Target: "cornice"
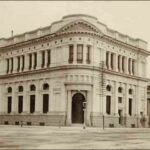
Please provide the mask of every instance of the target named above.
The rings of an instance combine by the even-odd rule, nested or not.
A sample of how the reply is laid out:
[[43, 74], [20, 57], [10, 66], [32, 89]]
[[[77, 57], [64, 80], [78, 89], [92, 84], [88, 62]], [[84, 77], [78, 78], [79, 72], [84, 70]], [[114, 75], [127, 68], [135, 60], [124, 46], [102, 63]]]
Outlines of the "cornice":
[[37, 38], [22, 42], [18, 43], [3, 47], [0, 48], [0, 52], [2, 50], [6, 50], [7, 48], [7, 50], [15, 48], [17, 48], [31, 44], [33, 44], [46, 41], [51, 40], [53, 40], [53, 38], [56, 38], [60, 36], [73, 35], [80, 34], [93, 36], [97, 37], [102, 40], [107, 42], [108, 41], [118, 45], [119, 46], [123, 46], [130, 49], [136, 50], [138, 52], [143, 53], [147, 55], [150, 55], [150, 52], [148, 51], [134, 46], [123, 42], [106, 35], [96, 32], [86, 31], [67, 31], [65, 32], [59, 32], [51, 34], [41, 37]]
[[[99, 72], [102, 70], [98, 67], [93, 66], [77, 65], [63, 65], [65, 66], [54, 67], [41, 69], [39, 70], [35, 70], [29, 71], [18, 73], [4, 75], [0, 75], [0, 80], [3, 79], [11, 78], [16, 77], [28, 75], [38, 74], [39, 73], [59, 71], [63, 70], [64, 72], [64, 70], [75, 69], [85, 69], [93, 71], [97, 71]], [[104, 73], [107, 74], [109, 74], [123, 77], [136, 80], [141, 81], [148, 82], [150, 79], [136, 76], [131, 75], [127, 74], [125, 74], [117, 72], [110, 70], [104, 69]]]

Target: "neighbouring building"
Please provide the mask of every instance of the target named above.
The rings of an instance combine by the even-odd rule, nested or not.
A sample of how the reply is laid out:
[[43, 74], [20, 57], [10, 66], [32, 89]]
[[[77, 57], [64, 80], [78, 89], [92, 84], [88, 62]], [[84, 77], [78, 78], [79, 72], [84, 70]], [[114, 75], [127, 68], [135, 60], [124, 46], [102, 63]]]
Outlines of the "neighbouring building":
[[54, 22], [49, 26], [7, 38], [0, 39], [0, 124], [18, 124], [22, 121], [28, 125], [62, 125], [67, 126], [84, 123], [88, 126], [93, 126], [102, 127], [104, 118], [105, 127], [148, 127], [147, 102], [147, 84], [148, 80], [146, 77], [146, 59], [150, 54], [147, 48], [147, 42], [140, 39], [135, 39], [111, 29], [104, 24], [100, 22], [94, 17], [81, 14], [64, 16], [62, 20]]

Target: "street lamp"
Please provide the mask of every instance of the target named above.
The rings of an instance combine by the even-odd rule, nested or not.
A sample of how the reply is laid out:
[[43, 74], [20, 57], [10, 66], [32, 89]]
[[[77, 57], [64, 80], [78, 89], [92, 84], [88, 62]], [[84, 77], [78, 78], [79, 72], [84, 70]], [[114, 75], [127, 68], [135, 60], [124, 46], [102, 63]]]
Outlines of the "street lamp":
[[85, 116], [86, 110], [86, 103], [88, 102], [83, 102], [83, 106], [84, 118], [83, 129], [86, 129], [86, 125], [85, 121], [86, 115]]

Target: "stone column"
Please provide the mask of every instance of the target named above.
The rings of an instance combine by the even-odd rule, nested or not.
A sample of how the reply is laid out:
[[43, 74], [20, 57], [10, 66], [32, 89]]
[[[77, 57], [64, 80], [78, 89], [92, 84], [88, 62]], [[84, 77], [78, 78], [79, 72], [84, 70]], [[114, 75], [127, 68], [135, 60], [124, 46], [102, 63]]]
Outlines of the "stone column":
[[36, 88], [35, 101], [35, 113], [40, 114], [42, 113], [42, 108], [43, 104], [42, 106], [43, 101], [41, 92], [40, 87], [40, 83], [38, 83], [37, 85], [36, 83]]
[[77, 44], [74, 44], [73, 49], [73, 64], [77, 64]]
[[135, 64], [135, 60], [133, 58], [132, 62], [132, 66], [133, 70], [132, 68], [133, 72], [132, 72], [134, 76], [136, 74], [135, 69], [136, 71], [135, 67], [136, 68]]
[[113, 60], [114, 71], [118, 71], [118, 54], [114, 54], [114, 62]]
[[70, 90], [68, 91], [67, 92], [67, 100], [68, 98], [67, 103], [67, 125], [71, 125], [71, 108], [72, 110], [71, 105], [72, 99], [71, 94], [71, 90]]
[[91, 91], [87, 91], [87, 103], [86, 116], [86, 125], [90, 126], [91, 125], [90, 116], [92, 103], [92, 92]]
[[25, 67], [24, 71], [28, 71], [29, 69], [29, 54], [25, 54], [25, 60], [24, 64], [25, 62]]
[[40, 51], [38, 52], [37, 53], [37, 69], [41, 69], [42, 61], [42, 52]]
[[83, 64], [86, 64], [86, 61], [87, 57], [86, 56], [87, 52], [87, 48], [85, 44], [83, 46]]
[[128, 69], [130, 75], [131, 73], [131, 58], [129, 58], [128, 61]]
[[16, 73], [17, 71], [17, 57], [14, 57], [14, 66], [13, 73]]
[[44, 68], [47, 68], [48, 58], [48, 53], [46, 49], [45, 52], [45, 61]]
[[128, 60], [126, 56], [124, 59], [124, 68], [125, 74], [128, 74]]

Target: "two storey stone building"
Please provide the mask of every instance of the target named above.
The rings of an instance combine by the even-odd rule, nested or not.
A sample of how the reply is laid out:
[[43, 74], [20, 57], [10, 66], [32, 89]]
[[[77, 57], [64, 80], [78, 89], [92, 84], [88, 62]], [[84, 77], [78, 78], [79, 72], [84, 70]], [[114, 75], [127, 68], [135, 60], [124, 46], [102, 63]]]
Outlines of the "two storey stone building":
[[[147, 80], [145, 71], [146, 67], [146, 58], [150, 53], [147, 49], [147, 43], [140, 39], [135, 39], [111, 29], [104, 24], [98, 21], [97, 18], [86, 15], [79, 14], [62, 17], [62, 20], [53, 23], [49, 26], [7, 38], [0, 39], [0, 124], [18, 124], [22, 120], [24, 124], [31, 125], [64, 125], [68, 126], [76, 124], [83, 124], [84, 121], [87, 126], [102, 126], [104, 117], [105, 127], [118, 127], [122, 126], [129, 127], [140, 127], [148, 125], [147, 108]], [[140, 120], [143, 115], [146, 121], [143, 126]]]

